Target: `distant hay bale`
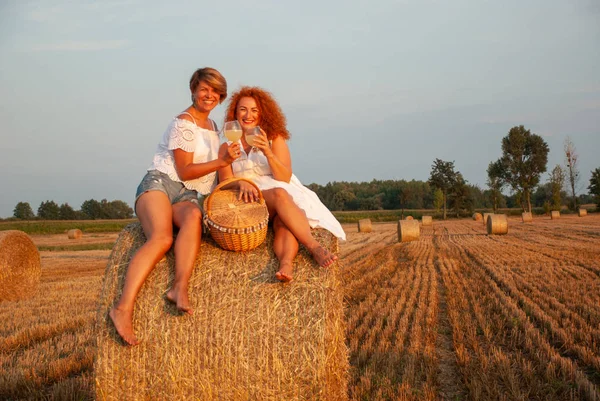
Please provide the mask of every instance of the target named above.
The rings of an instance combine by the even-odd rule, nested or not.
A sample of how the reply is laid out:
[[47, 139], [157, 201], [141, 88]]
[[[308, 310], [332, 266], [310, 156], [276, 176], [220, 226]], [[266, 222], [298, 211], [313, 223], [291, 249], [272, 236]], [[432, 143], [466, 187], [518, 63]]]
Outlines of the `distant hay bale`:
[[522, 215], [522, 221], [523, 223], [532, 222], [533, 220], [532, 213], [530, 212], [523, 212]]
[[358, 221], [358, 232], [372, 232], [372, 224], [370, 219], [362, 219]]
[[473, 214], [472, 217], [474, 221], [481, 221], [482, 219], [482, 214], [477, 212]]
[[5, 231], [0, 231], [0, 301], [12, 301], [29, 298], [38, 291], [41, 275], [41, 261], [39, 252], [32, 240], [25, 232], [17, 230], [9, 230]]
[[420, 236], [420, 227], [418, 221], [412, 220], [399, 220], [397, 229], [398, 233], [398, 242], [406, 242], [418, 240]]
[[81, 238], [83, 234], [81, 230], [79, 229], [71, 229], [67, 231], [68, 239], [77, 239]]
[[552, 220], [557, 219], [561, 218], [560, 217], [560, 212], [558, 211], [551, 211], [551, 218]]
[[587, 209], [583, 208], [579, 208], [578, 211], [578, 215], [579, 217], [583, 217], [587, 215]]
[[422, 216], [422, 225], [425, 226], [431, 226], [432, 224], [432, 216]]
[[487, 225], [487, 223], [489, 216], [493, 215], [493, 213], [483, 213], [483, 224], [486, 225]]
[[413, 220], [414, 219], [413, 216], [409, 215], [404, 219], [407, 220]]
[[489, 214], [487, 222], [487, 231], [488, 235], [504, 235], [508, 233], [508, 223], [506, 214]]
[[[270, 229], [264, 243], [251, 251], [238, 253], [222, 250], [209, 237], [203, 240], [189, 287], [194, 315], [177, 317], [176, 308], [165, 300], [165, 294], [174, 280], [174, 262], [172, 250], [153, 270], [144, 284], [137, 299], [134, 314], [134, 327], [141, 344], [134, 347], [123, 346], [108, 316], [108, 312], [120, 295], [129, 260], [145, 240], [139, 222], [128, 226], [121, 232], [110, 256], [102, 286], [96, 324], [97, 355], [94, 366], [97, 400], [104, 400], [326, 400], [347, 400], [348, 354], [345, 342], [345, 326], [339, 262], [328, 268], [319, 268], [303, 247], [294, 262], [294, 280], [289, 284], [280, 284], [274, 277], [278, 264], [272, 248], [273, 234]], [[320, 243], [334, 253], [339, 253], [337, 239], [326, 230], [318, 229], [312, 232]]]

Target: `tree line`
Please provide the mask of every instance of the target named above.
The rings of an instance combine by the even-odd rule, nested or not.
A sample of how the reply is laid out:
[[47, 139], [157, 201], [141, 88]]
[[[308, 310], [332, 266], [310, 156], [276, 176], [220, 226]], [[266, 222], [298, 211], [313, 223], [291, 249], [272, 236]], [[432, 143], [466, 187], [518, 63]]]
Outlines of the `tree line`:
[[[482, 189], [467, 182], [460, 171], [455, 170], [454, 161], [434, 160], [428, 182], [418, 181], [390, 180], [384, 181], [374, 180], [369, 183], [339, 182], [329, 183], [324, 186], [314, 184], [308, 185], [330, 210], [426, 209], [443, 210], [443, 219], [447, 217], [448, 208], [458, 216], [472, 213], [476, 209], [491, 209], [495, 212], [500, 208], [521, 207], [523, 211], [532, 211], [535, 206], [548, 213], [552, 210], [559, 210], [565, 205], [574, 211], [581, 204], [595, 202], [600, 210], [600, 168], [594, 169], [588, 186], [589, 194], [580, 194], [580, 173], [578, 165], [579, 158], [574, 144], [568, 136], [564, 143], [565, 165], [557, 165], [551, 170], [547, 182], [541, 183], [542, 176], [547, 170], [549, 147], [542, 137], [531, 132], [521, 125], [513, 127], [501, 141], [502, 155], [498, 160], [489, 163], [487, 171], [487, 189]], [[512, 193], [507, 196], [502, 192], [507, 188]]]
[[[575, 211], [579, 205], [595, 202], [600, 211], [600, 167], [592, 171], [587, 194], [580, 194], [580, 184], [579, 157], [574, 143], [567, 137], [564, 143], [564, 165], [557, 165], [550, 171], [547, 181], [542, 183], [542, 174], [547, 171], [549, 147], [542, 137], [521, 126], [514, 126], [501, 141], [502, 155], [498, 160], [490, 162], [487, 169], [487, 190], [471, 184], [455, 168], [454, 161], [434, 160], [428, 181], [384, 180], [373, 180], [369, 182], [331, 182], [325, 185], [313, 184], [308, 185], [331, 211], [428, 209], [442, 210], [444, 220], [449, 209], [458, 216], [471, 214], [475, 209], [490, 209], [495, 212], [500, 208], [521, 207], [523, 211], [533, 211], [534, 206], [548, 213], [552, 210], [559, 210], [565, 205]], [[35, 218], [53, 220], [94, 219], [123, 219], [133, 217], [133, 211], [125, 202], [117, 200], [109, 202], [105, 199], [98, 201], [92, 199], [83, 202], [80, 210], [76, 211], [66, 203], [59, 206], [53, 201], [42, 202], [38, 208], [36, 217], [28, 202], [19, 202], [14, 210], [14, 217], [26, 220]], [[510, 196], [503, 193], [504, 189], [510, 190]]]
[[28, 202], [18, 202], [13, 211], [13, 217], [24, 220], [42, 219], [43, 220], [86, 220], [109, 219], [127, 219], [132, 218], [134, 213], [132, 208], [126, 203], [120, 200], [107, 201], [105, 198], [100, 201], [93, 199], [83, 201], [80, 210], [76, 210], [67, 203], [59, 205], [55, 202], [51, 200], [43, 201], [38, 207], [36, 215]]

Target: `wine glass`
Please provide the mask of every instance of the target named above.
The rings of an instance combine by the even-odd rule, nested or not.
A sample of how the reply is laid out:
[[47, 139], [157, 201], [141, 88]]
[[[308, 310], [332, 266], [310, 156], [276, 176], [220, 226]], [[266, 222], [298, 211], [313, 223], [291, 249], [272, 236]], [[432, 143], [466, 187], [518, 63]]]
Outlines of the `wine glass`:
[[252, 147], [251, 151], [255, 151], [255, 138], [261, 134], [260, 128], [261, 127], [257, 126], [246, 131], [245, 136], [246, 142]]
[[231, 121], [225, 122], [224, 127], [224, 133], [226, 138], [233, 143], [237, 142], [241, 137], [242, 135], [242, 130], [241, 126], [237, 120], [233, 121]]

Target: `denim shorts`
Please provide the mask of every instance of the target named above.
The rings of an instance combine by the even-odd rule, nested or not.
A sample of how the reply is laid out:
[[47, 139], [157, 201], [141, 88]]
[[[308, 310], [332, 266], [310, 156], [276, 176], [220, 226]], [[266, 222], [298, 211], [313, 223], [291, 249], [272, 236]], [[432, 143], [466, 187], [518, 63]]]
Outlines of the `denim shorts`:
[[137, 189], [134, 206], [136, 204], [141, 195], [149, 191], [161, 191], [167, 195], [172, 205], [181, 202], [189, 201], [193, 203], [201, 209], [201, 200], [197, 191], [188, 189], [180, 182], [173, 181], [168, 175], [157, 170], [149, 170], [142, 180]]

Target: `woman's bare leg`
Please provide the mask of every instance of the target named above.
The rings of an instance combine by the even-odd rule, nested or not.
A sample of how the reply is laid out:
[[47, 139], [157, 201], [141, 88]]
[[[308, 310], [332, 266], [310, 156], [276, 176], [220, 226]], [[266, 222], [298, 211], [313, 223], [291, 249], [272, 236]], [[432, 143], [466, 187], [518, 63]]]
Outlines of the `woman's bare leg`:
[[201, 237], [201, 222], [202, 216], [201, 212], [197, 206], [191, 202], [181, 202], [173, 205], [173, 223], [180, 228], [176, 238], [174, 247], [175, 257], [175, 279], [172, 287], [167, 293], [167, 299], [176, 304], [179, 311], [190, 314], [194, 313], [189, 304], [189, 296], [188, 292], [189, 280], [192, 274], [196, 258], [200, 247]]
[[287, 228], [278, 215], [276, 215], [273, 220], [274, 237], [273, 248], [279, 262], [279, 269], [275, 277], [280, 281], [285, 282], [289, 282], [292, 280], [293, 266], [293, 261], [297, 254], [299, 249], [298, 241], [291, 231]]
[[338, 257], [319, 244], [311, 234], [309, 223], [304, 211], [295, 204], [290, 194], [284, 188], [273, 188], [262, 192], [265, 199], [270, 214], [279, 216], [281, 220], [298, 241], [306, 247], [320, 266], [328, 268]]
[[172, 208], [168, 197], [162, 191], [150, 191], [143, 194], [137, 201], [136, 210], [147, 240], [139, 249], [130, 261], [125, 278], [125, 284], [120, 298], [109, 314], [119, 334], [128, 345], [137, 345], [139, 341], [134, 333], [132, 319], [135, 300], [144, 282], [150, 273], [172, 245], [173, 240], [172, 233]]

